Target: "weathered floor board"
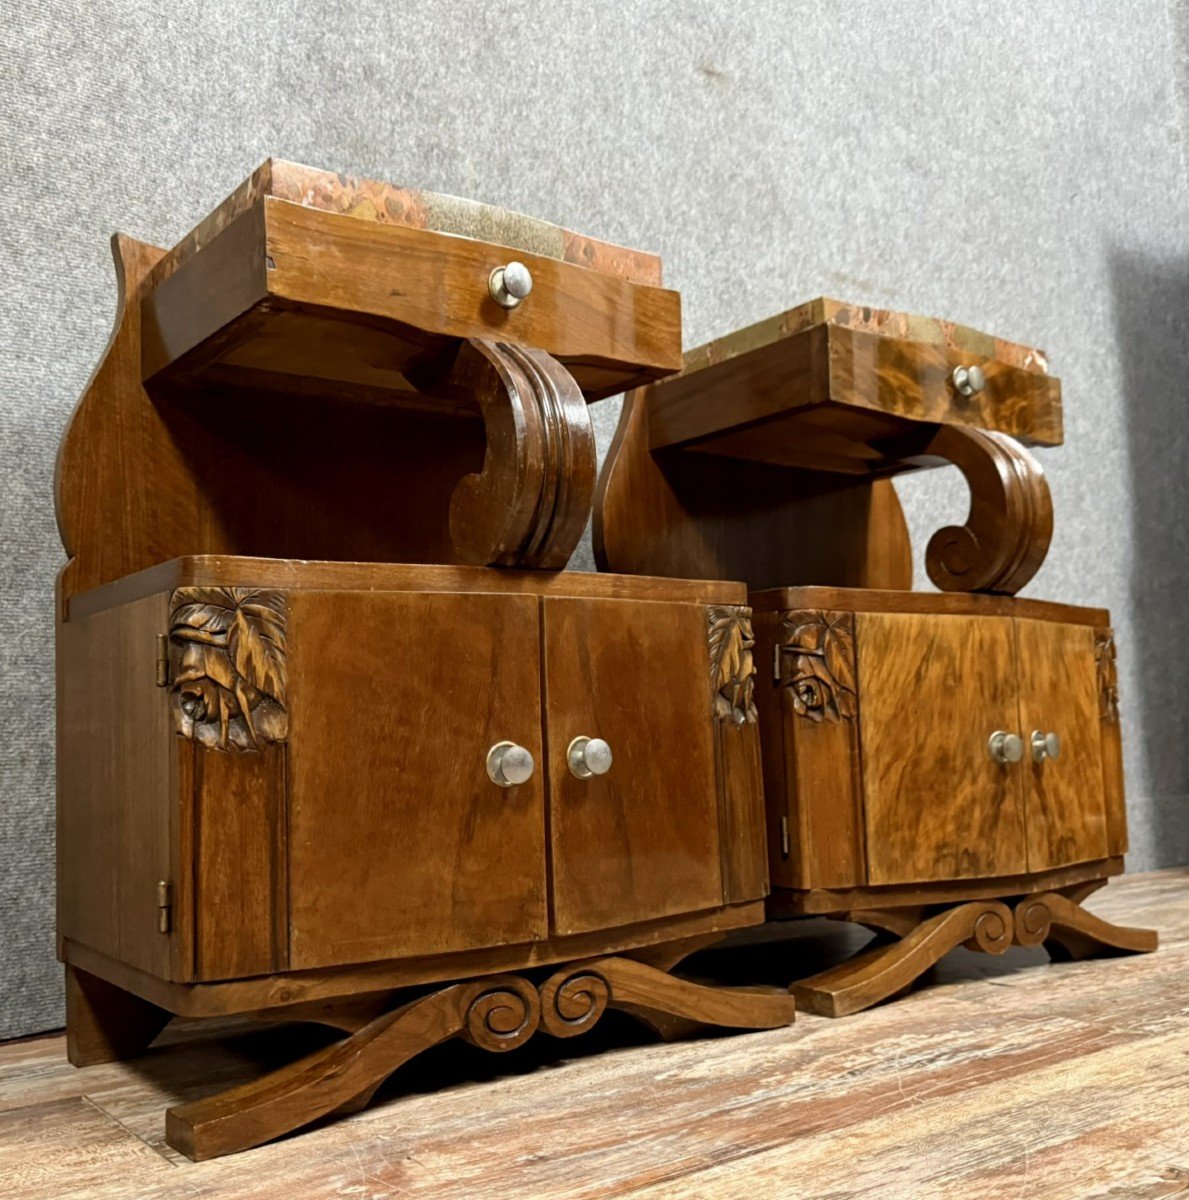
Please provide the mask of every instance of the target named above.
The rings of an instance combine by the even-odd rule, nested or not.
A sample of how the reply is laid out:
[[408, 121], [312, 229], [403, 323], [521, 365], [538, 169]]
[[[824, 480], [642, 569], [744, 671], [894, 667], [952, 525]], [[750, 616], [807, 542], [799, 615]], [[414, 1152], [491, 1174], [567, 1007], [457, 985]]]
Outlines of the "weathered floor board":
[[[163, 1144], [164, 1107], [241, 1081], [333, 1036], [310, 1028], [170, 1028], [149, 1053], [134, 1062], [75, 1069], [66, 1063], [61, 1035], [0, 1046], [0, 1195], [25, 1200], [168, 1200], [435, 1197], [499, 1198], [624, 1196], [637, 1198], [754, 1197], [1004, 1200], [1136, 1200], [1189, 1195], [1189, 868], [1120, 879], [1086, 905], [1110, 920], [1157, 927], [1163, 943], [1157, 954], [1050, 966], [1042, 951], [1013, 950], [999, 959], [958, 950], [907, 997], [839, 1021], [802, 1015], [791, 1029], [658, 1046], [628, 1020], [610, 1015], [590, 1036], [563, 1043], [540, 1036], [521, 1050], [497, 1057], [454, 1043], [397, 1072], [370, 1110], [257, 1150], [195, 1166]], [[819, 921], [796, 925], [792, 937], [703, 956], [703, 969], [743, 980], [812, 973], [844, 957], [861, 940], [844, 926]]]

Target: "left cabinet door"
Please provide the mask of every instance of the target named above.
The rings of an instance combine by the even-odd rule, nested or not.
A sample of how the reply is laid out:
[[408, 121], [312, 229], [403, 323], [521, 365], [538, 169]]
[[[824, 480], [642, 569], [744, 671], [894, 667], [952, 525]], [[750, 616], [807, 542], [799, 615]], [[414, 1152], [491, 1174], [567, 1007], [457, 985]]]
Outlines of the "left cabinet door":
[[[547, 933], [538, 602], [535, 596], [327, 591], [290, 593], [288, 643], [289, 959], [292, 970], [427, 955], [539, 939]], [[488, 749], [503, 740], [528, 748], [537, 764], [531, 778], [516, 787], [499, 787], [488, 777]]]

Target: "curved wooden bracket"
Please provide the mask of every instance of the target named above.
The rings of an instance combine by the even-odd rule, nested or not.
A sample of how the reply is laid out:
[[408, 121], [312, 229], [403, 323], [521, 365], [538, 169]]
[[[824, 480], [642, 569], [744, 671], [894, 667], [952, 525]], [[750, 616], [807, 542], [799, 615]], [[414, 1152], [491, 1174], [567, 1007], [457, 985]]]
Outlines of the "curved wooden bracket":
[[1111, 954], [1152, 952], [1157, 948], [1158, 938], [1155, 931], [1141, 928], [1117, 926], [1087, 911], [1075, 899], [1051, 892], [1026, 897], [1017, 904], [1015, 911], [1016, 940], [1019, 944], [1029, 946], [1043, 945], [1053, 959], [1066, 961]]
[[925, 554], [929, 578], [943, 591], [986, 592], [1013, 596], [1025, 586], [1043, 563], [1052, 538], [1053, 516], [1051, 496], [1040, 465], [1027, 450], [1007, 435], [954, 426], [943, 426], [929, 444], [923, 456], [941, 458], [956, 465], [966, 478], [971, 494], [970, 512], [965, 525], [942, 528], [931, 537]]
[[486, 451], [481, 472], [464, 476], [455, 489], [450, 502], [449, 530], [458, 561], [469, 564], [546, 569], [563, 569], [584, 532], [590, 511], [596, 472], [596, 449], [585, 397], [568, 371], [546, 352], [505, 343], [474, 339], [464, 342], [444, 373], [417, 381], [422, 390], [466, 394], [478, 405], [486, 428]]
[[165, 1134], [170, 1145], [198, 1161], [261, 1144], [328, 1114], [354, 1112], [367, 1103], [388, 1074], [421, 1052], [456, 1036], [493, 1053], [522, 1046], [540, 1027], [557, 1037], [570, 1038], [591, 1029], [610, 1006], [645, 1019], [668, 1016], [692, 1026], [703, 1024], [755, 1029], [773, 1028], [793, 1021], [795, 1002], [788, 993], [709, 987], [674, 978], [650, 965], [624, 958], [610, 957], [565, 966], [539, 985], [514, 974], [454, 984], [375, 1017], [341, 1041], [258, 1079], [216, 1095], [168, 1110]]

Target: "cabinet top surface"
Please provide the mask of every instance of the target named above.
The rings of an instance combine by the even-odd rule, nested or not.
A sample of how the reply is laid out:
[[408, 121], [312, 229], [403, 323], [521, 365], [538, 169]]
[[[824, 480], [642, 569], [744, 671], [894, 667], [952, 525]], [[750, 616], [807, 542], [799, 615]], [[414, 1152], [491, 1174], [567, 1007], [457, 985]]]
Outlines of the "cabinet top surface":
[[466, 199], [328, 171], [270, 158], [166, 254], [151, 272], [150, 287], [161, 282], [259, 200], [267, 196], [310, 208], [376, 223], [401, 226], [474, 239], [577, 265], [636, 284], [661, 286], [662, 270], [659, 256], [601, 241], [523, 214]]
[[1042, 350], [1021, 345], [945, 320], [886, 310], [820, 297], [685, 352], [682, 376], [708, 368], [819, 326], [834, 326], [885, 337], [938, 346], [998, 360], [1009, 366], [1036, 374], [1049, 374], [1047, 357]]

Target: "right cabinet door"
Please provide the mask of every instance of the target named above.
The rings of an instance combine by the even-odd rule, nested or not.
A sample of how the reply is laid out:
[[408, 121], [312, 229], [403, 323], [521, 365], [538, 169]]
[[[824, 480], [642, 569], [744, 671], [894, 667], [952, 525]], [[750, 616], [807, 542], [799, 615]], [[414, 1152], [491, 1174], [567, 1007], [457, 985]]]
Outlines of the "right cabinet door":
[[[545, 700], [549, 782], [553, 932], [567, 935], [717, 907], [723, 900], [706, 607], [699, 604], [591, 599], [546, 598], [543, 602]], [[575, 737], [601, 738], [611, 746], [613, 762], [607, 773], [580, 779], [569, 767], [567, 752]]]
[[994, 762], [987, 746], [992, 733], [1018, 729], [1017, 694], [1012, 618], [862, 613], [856, 616], [856, 648], [868, 882], [874, 885], [937, 881], [1016, 874], [1028, 870], [1019, 767]]
[[[1015, 620], [1019, 691], [1020, 731], [1025, 743], [1024, 786], [1029, 871], [1035, 871], [1103, 858], [1108, 854], [1104, 795], [1098, 683], [1094, 631], [1090, 627], [1035, 620]], [[1058, 735], [1059, 756], [1033, 754], [1033, 733]]]

